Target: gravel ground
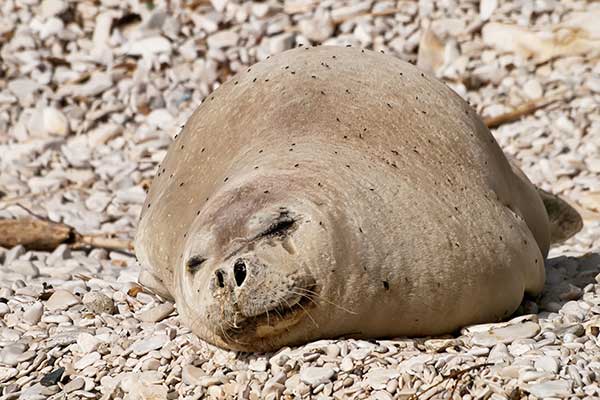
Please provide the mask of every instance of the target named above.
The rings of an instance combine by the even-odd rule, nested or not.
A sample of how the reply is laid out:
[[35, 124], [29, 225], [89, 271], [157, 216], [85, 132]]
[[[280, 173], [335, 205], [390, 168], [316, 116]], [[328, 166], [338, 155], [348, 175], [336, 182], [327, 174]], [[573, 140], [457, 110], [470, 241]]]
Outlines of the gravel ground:
[[516, 159], [535, 184], [562, 195], [581, 211], [586, 225], [577, 236], [552, 250], [547, 264], [547, 287], [541, 299], [525, 301], [513, 320], [503, 324], [472, 326], [454, 337], [368, 341], [354, 340], [325, 340], [268, 354], [246, 354], [223, 351], [204, 343], [182, 326], [174, 307], [136, 284], [139, 268], [128, 252], [72, 249], [62, 245], [52, 252], [28, 251], [20, 246], [0, 251], [0, 399], [49, 399], [348, 398], [398, 399], [419, 398], [511, 399], [530, 398], [600, 398], [600, 349], [600, 57], [599, 4], [585, 1], [379, 1], [303, 0], [236, 3], [227, 0], [145, 1], [1, 0], [0, 5], [0, 219], [35, 216], [70, 225], [83, 234], [132, 238], [148, 184], [170, 141], [195, 107], [230, 75], [256, 61], [299, 44], [348, 44], [387, 52], [437, 74], [487, 118], [503, 114], [529, 101], [544, 99], [553, 103], [513, 123], [500, 125], [493, 133], [507, 153]]

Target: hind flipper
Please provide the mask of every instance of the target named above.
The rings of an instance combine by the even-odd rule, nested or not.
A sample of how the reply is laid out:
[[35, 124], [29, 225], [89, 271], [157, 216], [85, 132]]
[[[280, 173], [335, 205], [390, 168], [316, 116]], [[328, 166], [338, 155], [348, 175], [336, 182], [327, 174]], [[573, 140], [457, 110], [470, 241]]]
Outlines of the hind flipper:
[[542, 199], [548, 215], [550, 224], [551, 242], [553, 244], [562, 242], [570, 238], [582, 229], [583, 225], [583, 221], [579, 213], [569, 204], [558, 196], [543, 190], [544, 189], [537, 188], [539, 194]]

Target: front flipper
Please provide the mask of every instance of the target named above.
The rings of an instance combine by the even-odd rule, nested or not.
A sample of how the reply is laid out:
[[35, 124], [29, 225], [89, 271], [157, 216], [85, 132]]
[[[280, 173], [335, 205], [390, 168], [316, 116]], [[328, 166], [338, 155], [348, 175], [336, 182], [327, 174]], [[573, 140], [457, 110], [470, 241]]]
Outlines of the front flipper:
[[577, 211], [564, 200], [558, 196], [543, 190], [544, 189], [537, 188], [539, 194], [543, 202], [549, 218], [551, 238], [551, 244], [563, 242], [571, 237], [581, 230], [583, 226], [583, 220]]
[[149, 290], [167, 300], [173, 301], [174, 300], [172, 296], [162, 281], [157, 277], [146, 270], [142, 269], [138, 277], [138, 282], [144, 287], [149, 289]]

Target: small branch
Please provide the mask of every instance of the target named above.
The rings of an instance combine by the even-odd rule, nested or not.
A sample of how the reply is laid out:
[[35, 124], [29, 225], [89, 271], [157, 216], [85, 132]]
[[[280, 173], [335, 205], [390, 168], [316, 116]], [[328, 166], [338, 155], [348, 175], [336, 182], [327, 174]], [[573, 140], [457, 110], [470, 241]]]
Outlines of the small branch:
[[73, 245], [74, 248], [88, 247], [103, 248], [109, 250], [124, 250], [129, 251], [133, 250], [133, 244], [131, 241], [122, 239], [107, 237], [101, 237], [94, 235], [83, 235], [77, 237], [75, 242]]
[[[493, 117], [484, 118], [484, 122], [487, 127], [491, 129], [507, 123], [513, 122], [518, 120], [525, 116], [533, 114], [536, 111], [562, 100], [557, 98], [548, 101], [540, 100], [534, 100], [526, 103], [509, 112]], [[566, 101], [571, 101], [568, 98]]]
[[[461, 370], [451, 372], [447, 375], [443, 376], [441, 381], [433, 385], [428, 388], [417, 394], [414, 394], [409, 397], [409, 400], [417, 400], [426, 393], [438, 387], [443, 383], [452, 379], [460, 378], [467, 373], [471, 371], [493, 365], [492, 363], [484, 363], [471, 366]], [[428, 396], [423, 399], [428, 400], [439, 392], [435, 391]]]

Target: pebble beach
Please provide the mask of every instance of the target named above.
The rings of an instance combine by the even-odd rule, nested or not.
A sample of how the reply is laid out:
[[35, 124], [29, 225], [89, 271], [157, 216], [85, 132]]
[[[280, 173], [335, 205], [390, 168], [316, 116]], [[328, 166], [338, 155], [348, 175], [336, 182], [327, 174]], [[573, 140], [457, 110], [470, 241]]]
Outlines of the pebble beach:
[[[525, 0], [348, 1], [336, 0], [235, 1], [225, 0], [1, 0], [0, 5], [0, 220], [33, 219], [68, 227], [69, 241], [43, 250], [21, 245], [0, 247], [0, 400], [83, 399], [161, 400], [166, 399], [512, 399], [600, 399], [600, 47], [600, 3], [591, 1]], [[136, 283], [140, 269], [130, 246], [147, 190], [168, 147], [194, 109], [226, 80], [259, 60], [298, 46], [348, 45], [382, 52], [409, 62], [438, 77], [472, 105], [488, 125], [507, 156], [516, 161], [534, 184], [565, 199], [581, 213], [585, 227], [576, 236], [552, 248], [546, 263], [546, 286], [540, 299], [525, 299], [515, 314], [506, 322], [466, 327], [457, 334], [431, 338], [347, 339], [323, 340], [270, 353], [240, 353], [220, 349], [200, 340], [180, 321], [176, 306]]]

